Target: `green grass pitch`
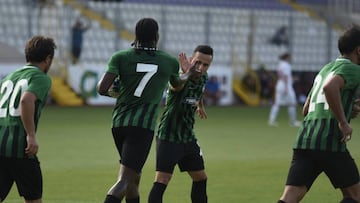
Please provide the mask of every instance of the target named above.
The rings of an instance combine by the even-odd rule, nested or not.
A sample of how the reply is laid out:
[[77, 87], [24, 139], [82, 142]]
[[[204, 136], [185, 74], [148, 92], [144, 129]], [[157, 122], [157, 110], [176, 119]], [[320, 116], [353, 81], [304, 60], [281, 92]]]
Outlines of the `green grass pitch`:
[[[250, 202], [265, 203], [276, 202], [282, 193], [292, 153], [291, 148], [298, 129], [289, 127], [287, 119], [287, 110], [281, 109], [279, 117], [280, 126], [276, 128], [267, 126], [269, 107], [259, 107], [255, 108], [240, 106], [232, 107], [207, 107], [208, 119], [204, 120], [197, 119], [195, 126], [196, 132], [205, 157], [206, 170], [208, 175], [208, 195], [209, 203], [235, 203]], [[107, 191], [117, 178], [118, 168], [118, 155], [113, 143], [110, 128], [112, 107], [94, 107], [66, 108], [47, 106], [43, 111], [38, 128], [38, 139], [40, 146], [39, 157], [43, 171], [44, 183], [43, 203], [99, 203], [103, 201]], [[164, 203], [190, 203], [191, 180], [186, 173], [181, 173], [177, 167], [164, 196]], [[308, 203], [319, 202], [338, 202], [341, 198], [340, 191], [334, 190], [325, 175], [321, 175], [303, 201]], [[143, 171], [140, 189], [142, 203], [147, 202], [147, 197], [153, 182], [155, 171], [155, 151], [153, 147]], [[359, 162], [360, 156], [360, 132], [360, 126], [359, 121], [355, 120], [351, 123], [354, 129], [353, 138], [349, 144], [350, 151], [355, 159]], [[5, 202], [12, 203], [22, 202], [14, 186]], [[299, 119], [301, 117], [299, 108]]]

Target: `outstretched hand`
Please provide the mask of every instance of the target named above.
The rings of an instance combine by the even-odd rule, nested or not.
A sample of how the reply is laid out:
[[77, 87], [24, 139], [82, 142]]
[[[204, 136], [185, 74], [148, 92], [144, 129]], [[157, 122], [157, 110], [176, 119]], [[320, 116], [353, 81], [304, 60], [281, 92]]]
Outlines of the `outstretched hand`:
[[193, 64], [192, 64], [188, 61], [185, 53], [183, 52], [181, 53], [180, 53], [178, 58], [179, 60], [180, 65], [183, 73], [180, 77], [183, 81], [187, 80], [190, 78], [195, 79], [193, 78], [198, 78], [201, 76], [201, 72], [199, 69], [200, 62], [196, 62]]
[[185, 73], [190, 69], [191, 65], [191, 64], [188, 60], [186, 56], [186, 53], [182, 52], [181, 52], [178, 57], [179, 62], [183, 73]]

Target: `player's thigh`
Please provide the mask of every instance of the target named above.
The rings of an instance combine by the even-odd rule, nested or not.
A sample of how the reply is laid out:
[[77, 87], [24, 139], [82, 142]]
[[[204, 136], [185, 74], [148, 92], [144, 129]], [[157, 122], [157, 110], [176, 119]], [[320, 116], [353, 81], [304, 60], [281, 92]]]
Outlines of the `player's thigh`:
[[296, 105], [297, 103], [296, 95], [294, 90], [293, 88], [289, 88], [287, 93], [285, 97], [285, 98], [287, 105]]
[[175, 143], [163, 140], [157, 139], [156, 142], [156, 171], [169, 173], [172, 174], [175, 166], [179, 161], [182, 156], [183, 158], [184, 152], [184, 144]]
[[14, 180], [11, 173], [11, 159], [3, 157], [0, 157], [0, 202], [4, 200], [8, 194], [13, 184]]
[[117, 133], [113, 133], [115, 143], [118, 150], [121, 158], [120, 162], [125, 166], [134, 170], [140, 174], [142, 168], [145, 163], [149, 153], [151, 147], [154, 134], [154, 131], [138, 127], [121, 127], [116, 129]]
[[31, 200], [36, 201], [40, 199], [41, 199], [43, 190], [43, 183], [42, 174], [39, 161], [36, 159], [18, 159], [15, 163], [13, 169], [13, 176], [14, 178], [20, 195], [24, 197], [25, 200]]
[[283, 99], [284, 99], [285, 86], [281, 80], [280, 82], [278, 82], [276, 86], [275, 97], [275, 103], [279, 105], [284, 105]]
[[181, 171], [199, 171], [204, 170], [204, 160], [202, 152], [200, 147], [197, 142], [198, 141], [192, 141], [194, 142], [187, 143], [185, 146], [185, 156], [181, 158], [181, 159], [178, 164]]
[[321, 167], [316, 160], [313, 159], [313, 154], [311, 151], [305, 150], [294, 150], [292, 159], [286, 183], [286, 185], [291, 186], [298, 186], [296, 187], [306, 186], [307, 189], [310, 189], [313, 183], [318, 176], [322, 171]]
[[324, 155], [324, 167], [325, 167], [324, 171], [328, 177], [335, 188], [347, 188], [352, 186], [358, 184], [360, 180], [358, 168], [357, 167], [355, 161], [348, 152], [330, 152], [325, 154]]

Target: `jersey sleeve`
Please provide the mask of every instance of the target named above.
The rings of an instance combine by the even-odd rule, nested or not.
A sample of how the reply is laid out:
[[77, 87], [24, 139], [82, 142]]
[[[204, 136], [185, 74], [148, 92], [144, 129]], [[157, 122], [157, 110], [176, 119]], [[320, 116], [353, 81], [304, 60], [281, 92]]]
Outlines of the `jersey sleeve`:
[[51, 80], [47, 75], [43, 74], [39, 74], [35, 76], [34, 76], [29, 83], [28, 89], [26, 90], [35, 94], [39, 100], [44, 101], [46, 98], [51, 87]]
[[345, 88], [354, 88], [354, 87], [359, 85], [360, 83], [360, 66], [354, 65], [356, 64], [352, 64], [350, 65], [344, 66], [336, 71], [335, 70], [335, 74], [341, 75], [345, 81]]
[[119, 75], [119, 67], [121, 63], [121, 55], [117, 53], [113, 54], [109, 60], [106, 70], [106, 72], [116, 74], [114, 75]]
[[181, 80], [180, 82], [180, 68], [179, 64], [177, 60], [174, 60], [174, 62], [172, 66], [170, 67], [174, 67], [171, 74], [169, 83], [170, 81], [171, 86], [176, 87], [180, 84]]

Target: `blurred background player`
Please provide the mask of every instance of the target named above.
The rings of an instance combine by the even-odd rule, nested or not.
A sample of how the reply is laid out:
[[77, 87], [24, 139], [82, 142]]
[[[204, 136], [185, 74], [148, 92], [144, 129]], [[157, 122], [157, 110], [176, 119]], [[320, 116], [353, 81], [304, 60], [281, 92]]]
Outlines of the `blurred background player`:
[[41, 170], [37, 155], [39, 147], [37, 139], [36, 131], [41, 112], [47, 100], [47, 96], [51, 86], [51, 80], [47, 73], [52, 63], [56, 46], [53, 39], [41, 36], [33, 36], [27, 43], [25, 47], [25, 55], [27, 64], [23, 67], [10, 74], [0, 81], [0, 101], [4, 102], [0, 113], [0, 202], [3, 202], [8, 194], [15, 181], [20, 195], [24, 197], [26, 203], [41, 203], [42, 199], [43, 183]]
[[91, 26], [91, 24], [89, 20], [86, 25], [80, 18], [77, 18], [71, 30], [72, 34], [72, 45], [71, 43], [72, 49], [71, 48], [72, 58], [72, 63], [75, 64], [79, 61], [81, 55], [83, 43], [84, 34]]
[[[204, 169], [204, 161], [200, 147], [198, 144], [193, 128], [195, 121], [195, 111], [199, 114], [200, 118], [207, 118], [203, 102], [204, 87], [208, 78], [207, 71], [213, 59], [213, 50], [210, 46], [204, 45], [200, 45], [195, 48], [189, 63], [193, 64], [201, 73], [201, 77], [193, 78], [187, 81], [183, 89], [179, 91], [169, 88], [165, 109], [160, 122], [158, 134], [156, 139], [157, 143], [156, 170], [155, 181], [149, 196], [149, 203], [161, 203], [164, 192], [171, 178], [175, 166], [178, 164], [181, 171], [187, 171], [192, 179], [191, 199], [193, 203], [207, 203], [207, 197], [206, 188], [207, 176]], [[185, 54], [183, 52], [179, 57], [180, 62], [185, 70], [184, 65], [187, 61]]]
[[220, 87], [220, 83], [217, 76], [213, 75], [214, 76], [210, 76], [205, 86], [204, 99], [204, 103], [205, 101], [206, 105], [218, 105], [222, 93]]
[[303, 108], [304, 121], [298, 132], [293, 149], [293, 156], [284, 192], [278, 203], [291, 203], [300, 202], [305, 195], [310, 189], [316, 178], [324, 171], [330, 180], [334, 188], [340, 188], [343, 196], [341, 203], [356, 203], [360, 202], [360, 181], [358, 169], [354, 160], [351, 156], [347, 148], [346, 142], [351, 139], [353, 129], [350, 125], [350, 120], [355, 117], [359, 112], [359, 104], [355, 105], [358, 108], [352, 108], [355, 102], [360, 85], [360, 27], [352, 27], [341, 36], [338, 41], [338, 48], [341, 56], [323, 67], [315, 78], [313, 86]]
[[117, 182], [112, 186], [108, 192], [104, 203], [119, 203], [125, 195], [127, 203], [139, 203], [140, 201], [138, 188], [142, 169], [147, 159], [154, 135], [155, 124], [158, 117], [160, 102], [163, 92], [169, 81], [172, 86], [181, 89], [187, 79], [193, 72], [188, 72], [179, 77], [179, 64], [176, 58], [164, 52], [156, 49], [159, 38], [159, 29], [157, 21], [151, 18], [143, 18], [137, 22], [135, 30], [136, 36], [135, 40], [132, 44], [134, 47], [114, 53], [110, 59], [105, 73], [102, 77], [98, 84], [98, 91], [100, 95], [110, 96], [108, 92], [117, 77], [119, 95], [113, 112], [112, 129], [113, 138], [121, 159], [119, 175]]
[[275, 90], [275, 100], [271, 108], [268, 124], [271, 126], [276, 126], [278, 125], [276, 121], [280, 106], [288, 106], [288, 113], [290, 122], [290, 126], [294, 126], [295, 127], [300, 126], [300, 122], [296, 118], [296, 111], [297, 101], [295, 92], [293, 87], [293, 83], [291, 65], [291, 55], [288, 53], [283, 53], [279, 58], [279, 62], [277, 70], [277, 77], [278, 77]]

